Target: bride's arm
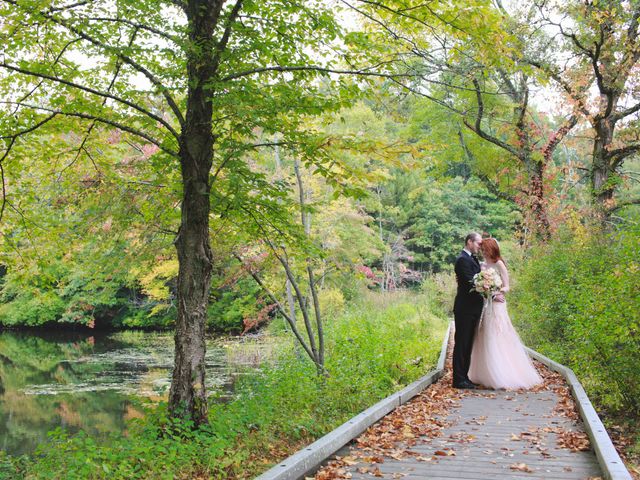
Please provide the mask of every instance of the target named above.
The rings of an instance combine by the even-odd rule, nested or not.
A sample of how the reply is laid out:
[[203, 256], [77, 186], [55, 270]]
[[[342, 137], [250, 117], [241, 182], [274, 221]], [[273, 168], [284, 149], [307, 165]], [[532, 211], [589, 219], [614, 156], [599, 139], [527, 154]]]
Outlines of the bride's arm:
[[500, 288], [501, 292], [505, 293], [509, 291], [509, 275], [506, 266], [502, 260], [498, 260], [497, 265], [500, 274], [503, 282], [503, 285], [501, 289]]

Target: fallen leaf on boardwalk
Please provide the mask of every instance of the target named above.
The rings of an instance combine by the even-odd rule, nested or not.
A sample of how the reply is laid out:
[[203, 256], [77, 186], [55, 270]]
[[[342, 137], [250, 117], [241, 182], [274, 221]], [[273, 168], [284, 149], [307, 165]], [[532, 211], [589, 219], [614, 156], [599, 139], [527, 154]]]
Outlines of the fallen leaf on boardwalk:
[[557, 442], [559, 447], [568, 449], [574, 451], [586, 451], [590, 450], [590, 442], [586, 433], [582, 432], [567, 431], [565, 430], [558, 433], [558, 438]]
[[369, 472], [376, 477], [383, 477], [383, 475], [379, 468], [377, 466], [373, 471]]
[[573, 471], [572, 470], [572, 468], [568, 466], [565, 466], [564, 469], [564, 471], [569, 472]]
[[416, 459], [415, 460], [422, 462], [429, 462], [435, 459], [437, 457], [431, 457], [418, 456], [414, 458]]
[[438, 450], [434, 452], [434, 455], [439, 456], [454, 456], [456, 455], [455, 451], [451, 450]]
[[414, 438], [415, 436], [411, 427], [407, 425], [402, 430], [403, 437], [408, 438]]
[[401, 460], [407, 457], [407, 452], [402, 450], [398, 450], [389, 453], [386, 455], [393, 459], [397, 460]]
[[467, 443], [472, 442], [476, 440], [476, 436], [472, 434], [469, 434], [465, 432], [459, 432], [449, 435], [449, 439], [456, 441], [459, 443]]
[[534, 471], [529, 466], [524, 463], [516, 463], [518, 464], [514, 464], [510, 465], [510, 469], [528, 473], [532, 473]]
[[318, 472], [315, 477], [316, 480], [331, 480], [344, 479], [348, 479], [352, 478], [352, 474], [343, 469], [327, 468], [326, 466], [322, 471]]
[[403, 477], [407, 475], [406, 473], [393, 473], [392, 476], [393, 479], [398, 479]]
[[361, 459], [363, 462], [370, 463], [384, 463], [384, 458], [380, 456], [366, 456], [368, 457], [364, 457]]
[[511, 433], [511, 437], [510, 440], [513, 441], [520, 441], [521, 439], [518, 435], [512, 434]]

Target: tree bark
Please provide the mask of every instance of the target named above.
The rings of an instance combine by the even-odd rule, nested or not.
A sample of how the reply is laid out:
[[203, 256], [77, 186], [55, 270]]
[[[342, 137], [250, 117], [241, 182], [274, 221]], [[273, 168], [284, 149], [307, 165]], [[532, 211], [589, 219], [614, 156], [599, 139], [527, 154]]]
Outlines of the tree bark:
[[529, 180], [528, 191], [528, 199], [533, 216], [533, 220], [535, 225], [535, 231], [542, 240], [547, 240], [550, 236], [550, 225], [547, 212], [547, 208], [544, 185], [544, 174], [546, 165], [544, 161], [536, 161], [529, 157], [526, 162]]
[[593, 160], [590, 178], [593, 198], [595, 202], [596, 206], [603, 208], [612, 200], [616, 186], [609, 181], [612, 173], [616, 170], [612, 168], [608, 156], [608, 150], [612, 142], [615, 124], [612, 122], [610, 117], [605, 117], [596, 120], [594, 126], [595, 134], [593, 150]]
[[212, 266], [212, 253], [209, 240], [209, 192], [210, 188], [208, 178], [213, 140], [202, 132], [197, 138], [189, 137], [181, 151], [181, 163], [184, 186], [180, 231], [175, 243], [179, 264], [177, 287], [177, 301], [178, 307], [175, 336], [175, 362], [169, 400], [169, 409], [172, 416], [191, 419], [196, 425], [206, 423], [208, 414], [205, 383], [205, 333]]
[[[196, 426], [207, 422], [208, 412], [205, 378], [205, 333], [212, 268], [212, 254], [209, 235], [210, 187], [209, 176], [213, 158], [213, 147], [215, 139], [212, 129], [212, 95], [205, 85], [214, 72], [213, 59], [205, 54], [195, 55], [189, 59], [187, 67], [189, 82], [185, 123], [181, 133], [179, 154], [183, 186], [183, 198], [181, 208], [181, 224], [175, 243], [179, 264], [177, 287], [177, 298], [178, 310], [175, 335], [175, 362], [169, 398], [169, 411], [172, 417], [192, 420]], [[205, 0], [189, 0], [187, 8], [191, 41], [197, 45], [211, 44], [221, 4]]]

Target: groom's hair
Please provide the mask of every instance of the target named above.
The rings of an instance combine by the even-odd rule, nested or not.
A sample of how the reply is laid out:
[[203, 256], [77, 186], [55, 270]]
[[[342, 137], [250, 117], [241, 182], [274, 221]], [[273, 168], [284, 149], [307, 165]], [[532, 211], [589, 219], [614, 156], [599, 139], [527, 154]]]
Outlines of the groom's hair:
[[473, 233], [470, 233], [466, 236], [464, 244], [466, 246], [469, 241], [474, 241], [476, 237], [481, 237], [481, 235], [475, 232], [471, 232]]

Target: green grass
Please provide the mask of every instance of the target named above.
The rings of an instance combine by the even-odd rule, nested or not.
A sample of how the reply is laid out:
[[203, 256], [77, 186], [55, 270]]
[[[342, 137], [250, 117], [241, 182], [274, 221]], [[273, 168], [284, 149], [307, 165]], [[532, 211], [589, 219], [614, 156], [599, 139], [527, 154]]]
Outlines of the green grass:
[[211, 404], [210, 424], [193, 432], [188, 425], [174, 425], [170, 429], [165, 406], [160, 406], [149, 412], [144, 419], [132, 421], [126, 436], [114, 436], [107, 442], [99, 442], [85, 435], [69, 436], [60, 431], [52, 432], [50, 441], [41, 447], [32, 458], [12, 459], [5, 456], [0, 457], [0, 478], [59, 479], [110, 479], [251, 478], [294, 451], [335, 428], [359, 412], [423, 375], [435, 366], [447, 322], [439, 306], [424, 295], [403, 292], [387, 295], [366, 292], [356, 304], [352, 304], [341, 314], [326, 320], [326, 367], [329, 373], [328, 378], [317, 378], [314, 367], [289, 340], [281, 341], [276, 361], [245, 377], [237, 386], [237, 397], [228, 404]]

